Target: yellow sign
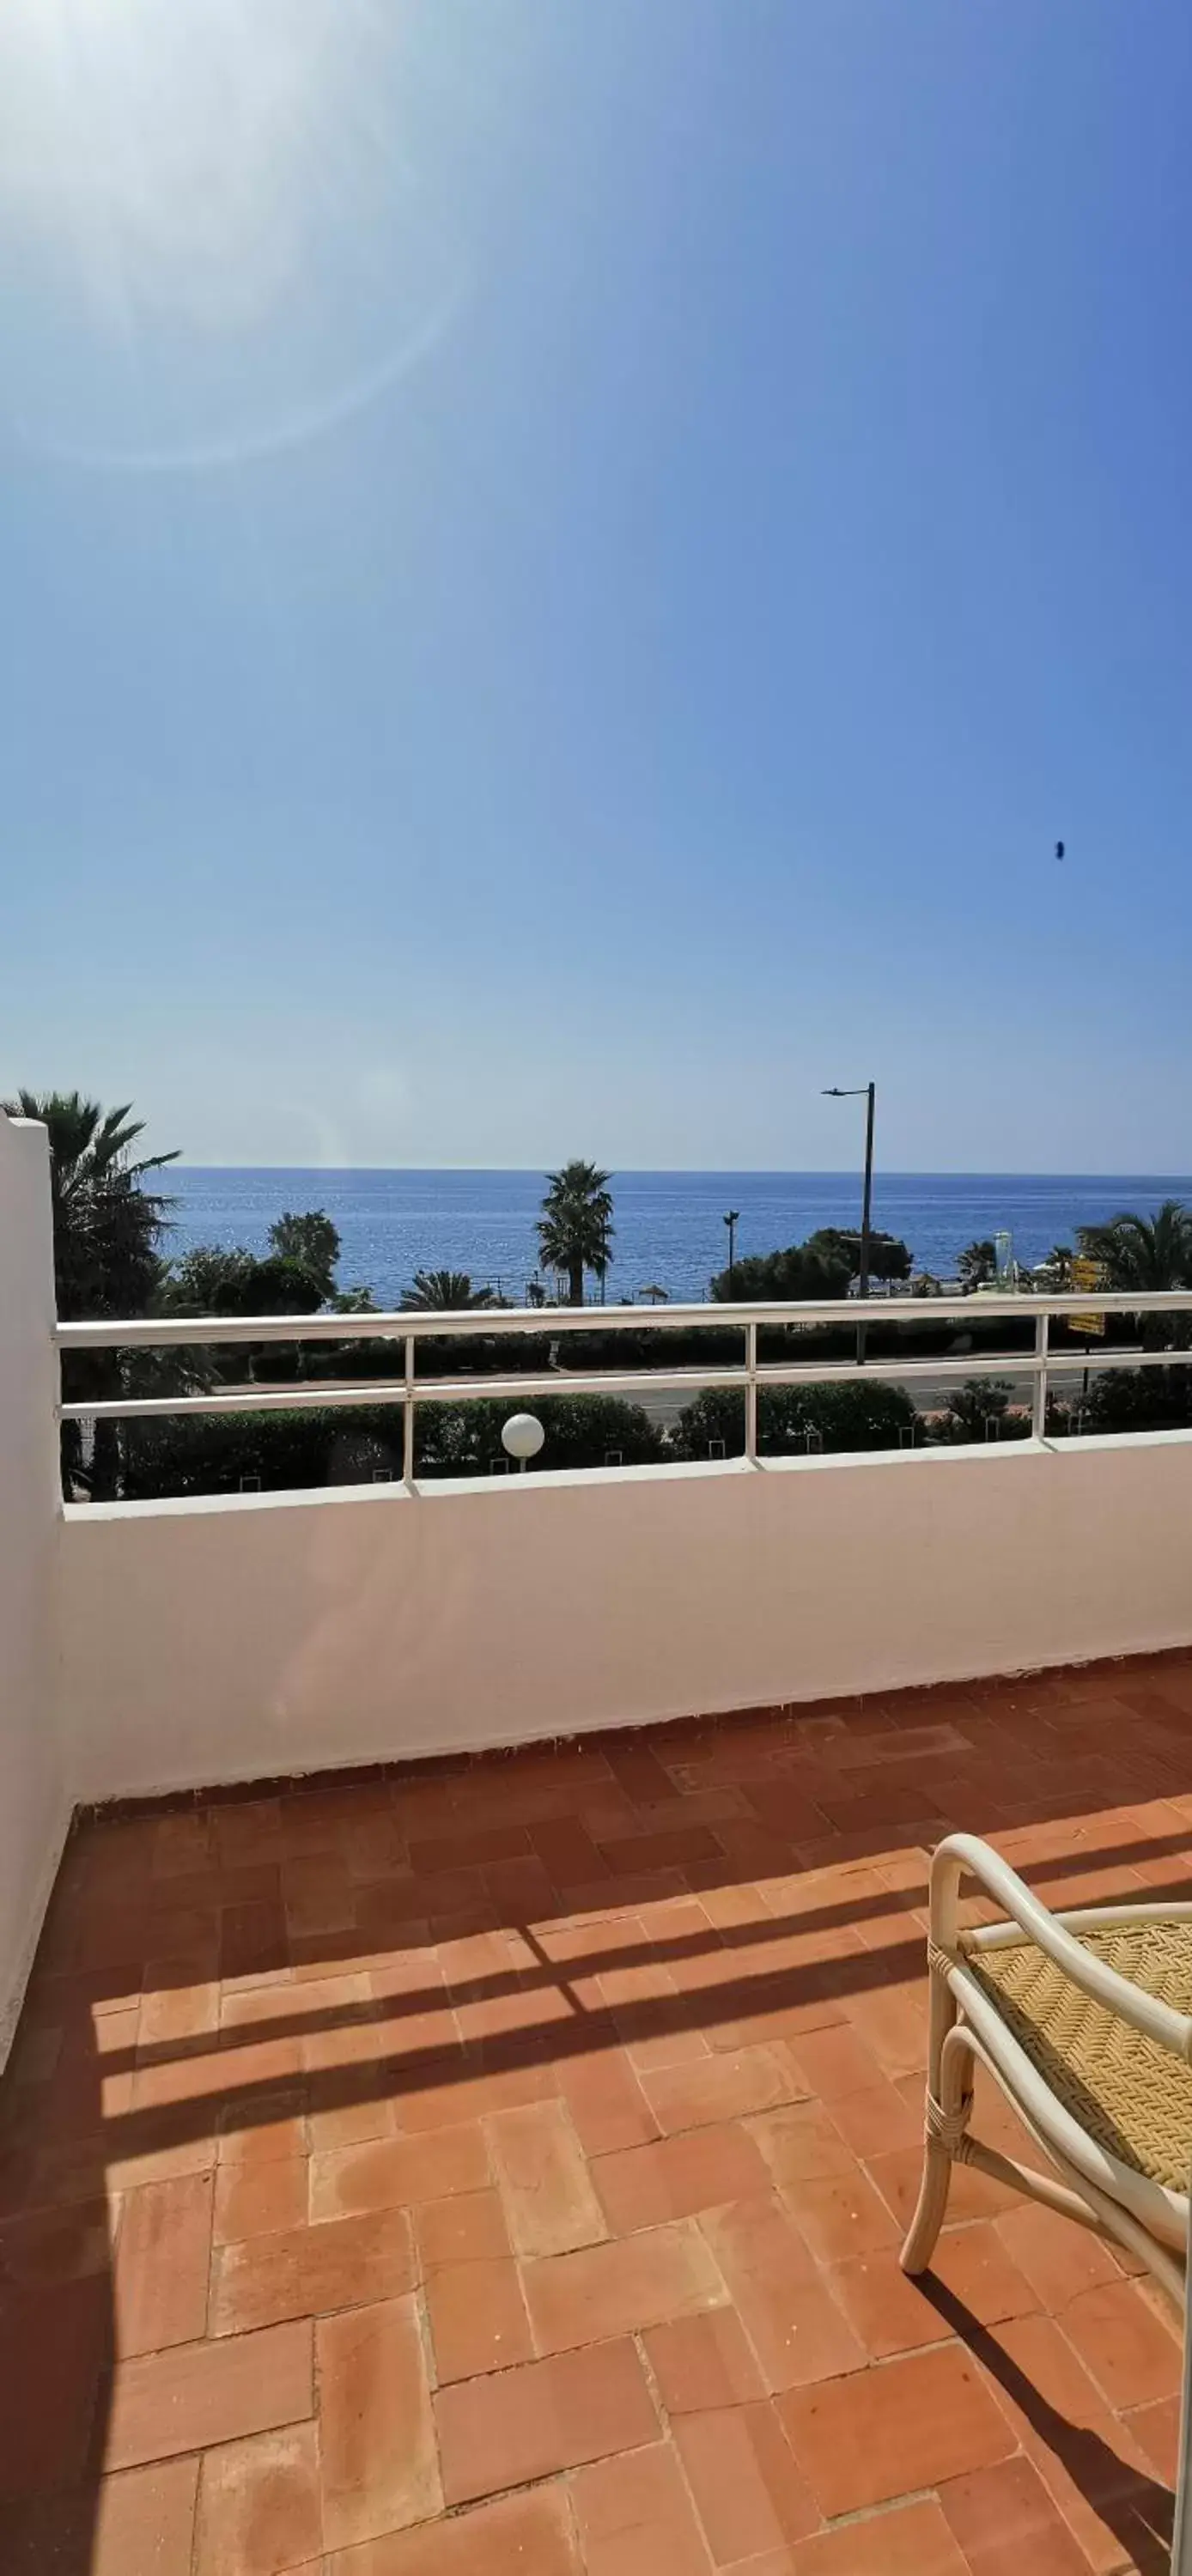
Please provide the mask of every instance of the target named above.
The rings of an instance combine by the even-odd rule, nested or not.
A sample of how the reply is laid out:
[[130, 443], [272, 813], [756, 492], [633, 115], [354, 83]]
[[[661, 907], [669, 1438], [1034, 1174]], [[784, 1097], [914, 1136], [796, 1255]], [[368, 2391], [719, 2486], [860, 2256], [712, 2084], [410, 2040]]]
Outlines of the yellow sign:
[[[1106, 1286], [1104, 1266], [1098, 1259], [1088, 1256], [1074, 1256], [1070, 1266], [1070, 1284], [1073, 1290], [1091, 1290]], [[1070, 1314], [1065, 1318], [1071, 1330], [1086, 1336], [1104, 1336], [1106, 1329], [1106, 1318], [1104, 1312], [1093, 1311]]]

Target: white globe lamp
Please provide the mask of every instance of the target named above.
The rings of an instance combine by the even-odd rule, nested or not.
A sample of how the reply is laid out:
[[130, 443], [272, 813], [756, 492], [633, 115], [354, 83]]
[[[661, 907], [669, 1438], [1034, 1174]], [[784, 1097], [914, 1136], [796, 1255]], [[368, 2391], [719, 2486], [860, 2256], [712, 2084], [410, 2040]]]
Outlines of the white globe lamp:
[[541, 1420], [531, 1414], [522, 1412], [510, 1417], [503, 1426], [501, 1435], [503, 1446], [510, 1457], [519, 1461], [522, 1472], [526, 1470], [529, 1460], [538, 1455], [544, 1445], [545, 1433]]

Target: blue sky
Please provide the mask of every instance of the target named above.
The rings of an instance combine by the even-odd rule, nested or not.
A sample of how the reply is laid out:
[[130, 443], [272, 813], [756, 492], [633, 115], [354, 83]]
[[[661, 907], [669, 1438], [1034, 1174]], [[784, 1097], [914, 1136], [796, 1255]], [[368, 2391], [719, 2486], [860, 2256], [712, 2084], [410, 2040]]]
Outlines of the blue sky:
[[545, 1164], [573, 1152], [625, 1166], [838, 1167], [853, 1159], [856, 1121], [819, 1086], [878, 1079], [881, 1154], [891, 1168], [1177, 1170], [1192, 1166], [1189, 644], [1192, 15], [1178, 0], [382, 0], [10, 0], [0, 32], [0, 544], [6, 624], [0, 1078], [136, 1098], [156, 1140], [198, 1161]]

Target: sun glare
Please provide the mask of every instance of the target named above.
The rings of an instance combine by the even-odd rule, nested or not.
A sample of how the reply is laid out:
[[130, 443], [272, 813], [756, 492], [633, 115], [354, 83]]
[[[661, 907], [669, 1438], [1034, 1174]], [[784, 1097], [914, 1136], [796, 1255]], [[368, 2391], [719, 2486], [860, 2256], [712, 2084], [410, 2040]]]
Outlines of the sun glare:
[[402, 130], [400, 69], [409, 15], [405, 0], [390, 0], [383, 14], [367, 0], [10, 0], [0, 20], [0, 257], [48, 316], [69, 322], [69, 333], [47, 332], [43, 377], [12, 390], [17, 427], [53, 448], [110, 463], [214, 462], [310, 434], [370, 400], [439, 338], [460, 296], [459, 250], [445, 244]]

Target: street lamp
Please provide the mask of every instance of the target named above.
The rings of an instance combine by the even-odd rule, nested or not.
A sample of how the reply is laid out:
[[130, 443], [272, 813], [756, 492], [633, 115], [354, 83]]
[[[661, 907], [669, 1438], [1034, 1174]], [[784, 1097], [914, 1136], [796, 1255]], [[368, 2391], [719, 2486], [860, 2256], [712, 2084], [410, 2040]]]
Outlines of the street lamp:
[[728, 1231], [728, 1283], [731, 1302], [735, 1261], [735, 1234], [740, 1215], [739, 1211], [733, 1210], [726, 1213], [723, 1220]]
[[511, 1458], [519, 1460], [522, 1473], [526, 1471], [530, 1459], [539, 1454], [544, 1444], [545, 1432], [542, 1423], [534, 1416], [527, 1413], [519, 1413], [510, 1417], [503, 1426], [501, 1436], [503, 1446]]
[[[875, 1084], [871, 1081], [865, 1086], [843, 1087], [826, 1087], [822, 1095], [835, 1098], [864, 1097], [867, 1102], [865, 1158], [859, 1269], [859, 1298], [868, 1299], [870, 1266], [872, 1184], [875, 1110]], [[857, 1356], [859, 1365], [864, 1362], [866, 1353], [866, 1329], [864, 1321], [858, 1321]]]

